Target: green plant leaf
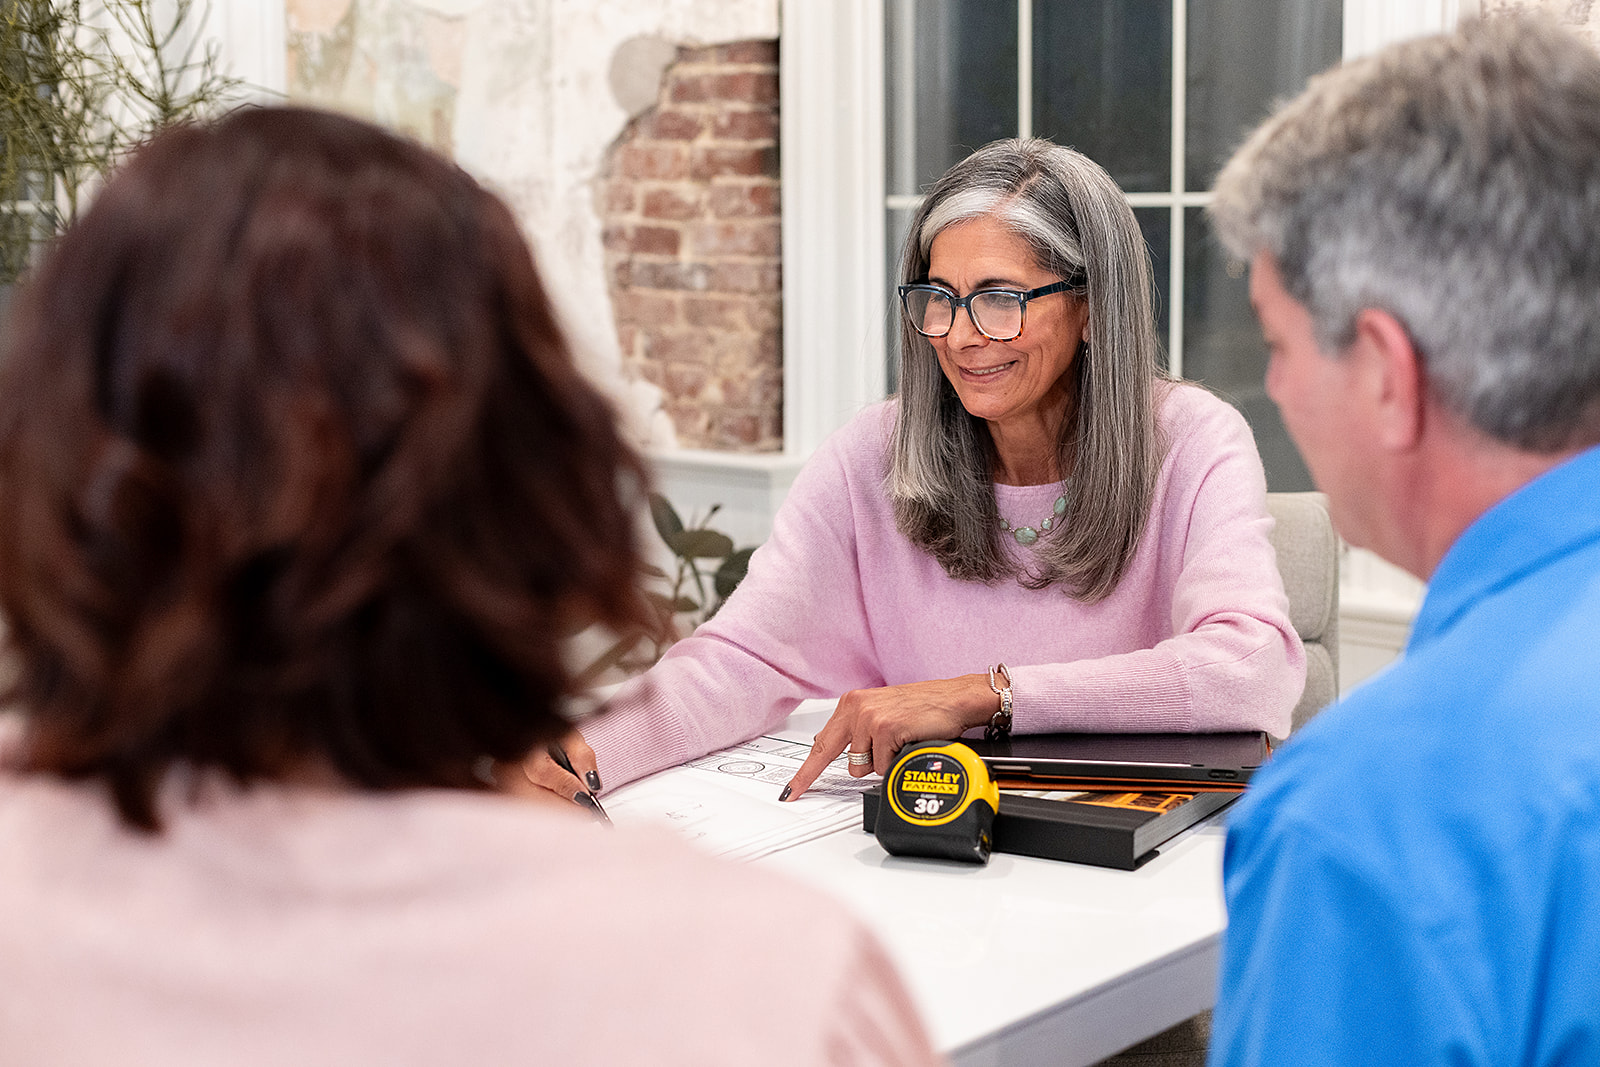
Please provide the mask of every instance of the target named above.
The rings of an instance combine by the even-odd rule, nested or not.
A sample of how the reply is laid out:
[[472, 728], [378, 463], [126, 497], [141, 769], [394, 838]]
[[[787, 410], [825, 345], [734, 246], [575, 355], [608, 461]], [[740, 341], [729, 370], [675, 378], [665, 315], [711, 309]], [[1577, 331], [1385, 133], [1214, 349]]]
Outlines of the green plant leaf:
[[627, 656], [642, 640], [642, 634], [620, 637], [610, 646], [579, 672], [573, 683], [574, 687], [581, 690], [593, 686], [605, 672], [614, 666], [624, 665]]
[[719, 597], [724, 599], [730, 595], [747, 574], [749, 562], [755, 547], [747, 547], [736, 551], [726, 557], [716, 571], [713, 579], [715, 591]]
[[649, 500], [652, 519], [659, 536], [670, 547], [674, 547], [674, 539], [684, 532], [684, 525], [678, 514], [666, 497], [658, 493], [649, 493]]
[[668, 541], [669, 545], [679, 556], [689, 559], [721, 559], [733, 552], [734, 546], [730, 537], [718, 531], [706, 529], [685, 530], [674, 539]]
[[648, 602], [658, 610], [663, 618], [670, 619], [674, 613], [678, 610], [674, 600], [654, 590], [646, 590], [644, 594]]

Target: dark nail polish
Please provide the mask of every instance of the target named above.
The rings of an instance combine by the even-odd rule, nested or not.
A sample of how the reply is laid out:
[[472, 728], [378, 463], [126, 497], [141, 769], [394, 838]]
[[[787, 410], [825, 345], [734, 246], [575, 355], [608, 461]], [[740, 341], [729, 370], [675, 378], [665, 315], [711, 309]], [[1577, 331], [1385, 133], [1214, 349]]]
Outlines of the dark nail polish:
[[780, 802], [787, 801], [791, 795], [792, 789], [792, 785], [786, 785], [778, 798]]
[[573, 793], [573, 799], [575, 803], [592, 809], [596, 806], [594, 800], [587, 792], [580, 790]]
[[590, 770], [585, 772], [584, 779], [591, 792], [598, 792], [602, 790], [602, 783], [597, 771]]

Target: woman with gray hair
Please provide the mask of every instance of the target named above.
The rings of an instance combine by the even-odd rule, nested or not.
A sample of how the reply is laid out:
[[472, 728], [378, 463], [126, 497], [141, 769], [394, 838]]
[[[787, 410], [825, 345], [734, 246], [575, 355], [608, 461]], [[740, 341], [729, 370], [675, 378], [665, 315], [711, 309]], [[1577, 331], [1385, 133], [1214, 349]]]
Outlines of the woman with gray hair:
[[[913, 222], [903, 262], [900, 396], [866, 410], [826, 442], [795, 482], [744, 582], [717, 615], [611, 700], [612, 712], [566, 746], [576, 773], [617, 784], [770, 730], [803, 698], [843, 695], [806, 763], [779, 799], [796, 797], [847, 747], [851, 774], [883, 773], [904, 743], [972, 732], [1266, 730], [1282, 737], [1304, 683], [1304, 660], [1269, 544], [1264, 475], [1249, 429], [1234, 409], [1198, 387], [1171, 382], [1159, 370], [1149, 257], [1127, 199], [1103, 169], [1071, 149], [1031, 138], [991, 143], [956, 166], [935, 185]], [[541, 755], [526, 766], [531, 780], [569, 796], [584, 787]]]

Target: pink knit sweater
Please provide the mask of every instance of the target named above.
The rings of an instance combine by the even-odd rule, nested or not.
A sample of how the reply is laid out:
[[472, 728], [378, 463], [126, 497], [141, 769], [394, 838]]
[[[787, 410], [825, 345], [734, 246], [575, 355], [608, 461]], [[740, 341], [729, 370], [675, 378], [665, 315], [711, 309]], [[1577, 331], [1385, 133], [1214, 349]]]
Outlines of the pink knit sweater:
[[911, 1002], [874, 937], [837, 902], [759, 870], [706, 858], [664, 832], [611, 831], [574, 807], [444, 789], [372, 793], [270, 785], [243, 792], [212, 777], [193, 795], [175, 775], [167, 794], [168, 829], [158, 837], [128, 831], [98, 787], [0, 772], [0, 1063], [41, 1067], [88, 1064], [343, 1067], [350, 1065], [596, 1064], [715, 1065], [931, 1064], [937, 1062]]
[[[1283, 737], [1305, 680], [1304, 650], [1288, 619], [1287, 603], [1268, 536], [1264, 475], [1250, 430], [1234, 408], [1196, 386], [1178, 385], [1161, 402], [1157, 420], [1169, 445], [1154, 497], [1151, 520], [1118, 589], [1099, 603], [1085, 604], [1056, 589], [1030, 590], [1013, 581], [991, 584], [952, 580], [933, 558], [899, 534], [884, 486], [893, 403], [875, 404], [830, 438], [801, 472], [775, 518], [773, 534], [752, 558], [749, 575], [716, 617], [614, 696], [607, 713], [582, 725], [606, 785], [616, 785], [761, 733], [782, 720], [802, 698], [839, 696], [848, 690], [959, 676], [1003, 661], [1012, 669], [1015, 730], [1202, 731], [1261, 729]], [[1059, 487], [995, 485], [998, 511], [1020, 526], [1048, 515]]]

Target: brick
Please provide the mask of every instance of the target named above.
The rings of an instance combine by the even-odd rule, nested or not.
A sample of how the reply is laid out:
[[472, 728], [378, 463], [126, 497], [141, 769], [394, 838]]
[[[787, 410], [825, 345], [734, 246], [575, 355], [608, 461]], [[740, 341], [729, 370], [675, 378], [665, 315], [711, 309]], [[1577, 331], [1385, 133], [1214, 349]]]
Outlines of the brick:
[[604, 216], [627, 215], [635, 213], [638, 205], [638, 192], [633, 182], [628, 180], [613, 179], [604, 183], [602, 188], [601, 211]]
[[781, 209], [780, 187], [771, 181], [758, 181], [752, 182], [738, 181], [734, 182], [720, 182], [712, 186], [710, 192], [710, 209], [713, 216], [720, 218], [778, 217]]
[[750, 414], [733, 414], [729, 413], [713, 419], [712, 424], [712, 431], [721, 442], [735, 444], [745, 450], [751, 450], [761, 441], [762, 435], [761, 419], [757, 416]]
[[672, 398], [670, 394], [664, 399], [663, 407], [673, 422], [682, 446], [693, 448], [704, 448], [715, 447], [710, 431], [710, 419], [699, 406]]
[[660, 365], [652, 361], [640, 361], [635, 367], [639, 377], [649, 383], [665, 390], [665, 385], [663, 369]]
[[700, 287], [716, 292], [739, 293], [770, 293], [779, 291], [781, 283], [781, 269], [776, 262], [758, 260], [745, 263], [724, 263], [712, 264], [707, 274], [706, 285]]
[[763, 368], [757, 380], [757, 399], [756, 406], [775, 415], [779, 415], [782, 409], [783, 387], [783, 375], [781, 366], [769, 368]]
[[669, 226], [656, 226], [642, 225], [629, 227], [630, 247], [635, 254], [646, 254], [675, 256], [681, 251], [682, 235], [678, 228]]
[[602, 244], [609, 251], [622, 254], [648, 254], [674, 256], [679, 252], [682, 236], [679, 230], [673, 227], [615, 224], [604, 227], [602, 231]]
[[779, 120], [776, 111], [768, 108], [756, 109], [722, 109], [712, 114], [709, 129], [710, 138], [721, 141], [776, 142], [779, 132]]
[[776, 71], [749, 70], [711, 75], [710, 100], [726, 102], [738, 102], [776, 106], [779, 101], [778, 78]]
[[634, 327], [619, 323], [617, 332], [619, 347], [625, 361], [629, 361], [637, 357], [637, 347], [639, 339], [638, 331]]
[[749, 410], [757, 406], [761, 391], [759, 383], [747, 375], [727, 377], [723, 381], [724, 402], [731, 408], [735, 408]]
[[705, 210], [705, 193], [703, 187], [687, 183], [650, 188], [643, 192], [641, 211], [646, 218], [682, 220], [699, 217]]
[[680, 70], [669, 74], [668, 101], [674, 104], [740, 103], [751, 105], [776, 106], [779, 101], [777, 72], [760, 70], [720, 71], [713, 67], [696, 71]]
[[697, 180], [706, 180], [724, 176], [777, 178], [779, 174], [778, 152], [776, 145], [758, 147], [709, 145], [695, 145], [688, 163], [688, 175]]
[[669, 70], [666, 98], [671, 104], [700, 104], [709, 103], [715, 100], [715, 74], [707, 72], [691, 73], [682, 69], [676, 70]]
[[642, 138], [659, 141], [691, 141], [698, 137], [706, 126], [705, 118], [678, 109], [665, 107], [656, 110], [639, 121], [639, 133]]
[[740, 41], [730, 42], [704, 49], [708, 61], [732, 64], [745, 64], [776, 65], [779, 58], [779, 44], [776, 40], [760, 39], [751, 39]]
[[782, 301], [777, 294], [771, 296], [759, 295], [745, 297], [741, 302], [745, 328], [755, 332], [768, 332], [781, 331], [782, 321]]
[[717, 62], [718, 46], [714, 45], [679, 45], [674, 67], [697, 66]]
[[683, 322], [681, 299], [676, 293], [663, 293], [637, 289], [630, 289], [613, 295], [617, 324], [633, 327], [656, 328], [678, 326]]
[[710, 381], [709, 369], [700, 365], [667, 362], [663, 377], [665, 390], [671, 396], [680, 400], [700, 398], [707, 388]]
[[780, 331], [768, 331], [758, 335], [754, 348], [752, 362], [759, 366], [774, 367], [781, 367], [782, 359], [782, 343]]
[[652, 357], [664, 364], [695, 365], [705, 367], [708, 374], [718, 361], [719, 350], [713, 335], [698, 330], [662, 330], [654, 335], [651, 348]]
[[686, 145], [668, 142], [636, 142], [622, 146], [617, 155], [615, 172], [618, 176], [639, 179], [672, 180], [688, 177], [690, 173], [690, 151]]
[[651, 289], [701, 291], [712, 288], [711, 280], [717, 269], [714, 265], [694, 262], [666, 261], [636, 259], [629, 264], [630, 268], [626, 282], [619, 280], [619, 284]]
[[748, 298], [695, 295], [685, 297], [682, 309], [684, 322], [691, 326], [703, 329], [736, 330], [742, 328], [750, 313], [742, 306], [748, 302]]
[[752, 222], [732, 222], [720, 221], [693, 223], [689, 225], [689, 243], [694, 255], [702, 259], [724, 256], [773, 257], [778, 256], [780, 244], [780, 229], [776, 220], [760, 220]]

